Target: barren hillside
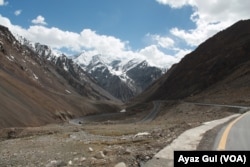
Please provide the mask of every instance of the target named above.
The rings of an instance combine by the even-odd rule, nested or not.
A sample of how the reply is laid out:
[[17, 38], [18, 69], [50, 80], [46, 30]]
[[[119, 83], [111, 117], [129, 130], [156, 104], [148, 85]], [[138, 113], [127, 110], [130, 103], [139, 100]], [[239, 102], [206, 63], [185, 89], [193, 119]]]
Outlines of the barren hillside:
[[220, 32], [203, 43], [194, 51], [186, 56], [177, 64], [173, 65], [171, 69], [162, 77], [143, 93], [133, 100], [135, 102], [142, 103], [155, 100], [178, 100], [188, 98], [187, 100], [191, 100], [222, 103], [246, 103], [250, 102], [250, 96], [249, 94], [250, 90], [249, 86], [250, 82], [250, 20], [246, 20], [244, 21], [240, 21], [228, 28]]
[[115, 99], [103, 90], [93, 83], [85, 83], [79, 81], [62, 68], [60, 66], [56, 66], [35, 54], [33, 51], [28, 48], [21, 45], [14, 37], [6, 27], [0, 26], [0, 106], [0, 127], [31, 126], [36, 126], [53, 122], [64, 121], [70, 118], [81, 116], [91, 113], [102, 112], [113, 112], [118, 110], [117, 105], [109, 101]]

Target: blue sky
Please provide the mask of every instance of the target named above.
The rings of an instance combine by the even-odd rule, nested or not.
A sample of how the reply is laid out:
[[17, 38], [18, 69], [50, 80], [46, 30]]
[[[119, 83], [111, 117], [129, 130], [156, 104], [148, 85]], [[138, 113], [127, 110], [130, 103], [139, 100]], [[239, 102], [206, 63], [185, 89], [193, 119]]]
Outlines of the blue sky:
[[0, 24], [7, 26], [13, 33], [21, 35], [35, 42], [40, 42], [49, 45], [54, 49], [65, 51], [72, 54], [80, 52], [84, 50], [89, 54], [95, 54], [100, 53], [113, 55], [145, 57], [155, 65], [168, 66], [180, 60], [183, 56], [197, 47], [202, 42], [219, 31], [239, 20], [244, 19], [249, 19], [250, 14], [249, 10], [250, 4], [247, 0], [238, 0], [237, 2], [233, 0], [217, 0], [206, 2], [199, 0], [97, 0], [77, 0], [73, 1], [65, 0], [22, 0], [0, 0]]

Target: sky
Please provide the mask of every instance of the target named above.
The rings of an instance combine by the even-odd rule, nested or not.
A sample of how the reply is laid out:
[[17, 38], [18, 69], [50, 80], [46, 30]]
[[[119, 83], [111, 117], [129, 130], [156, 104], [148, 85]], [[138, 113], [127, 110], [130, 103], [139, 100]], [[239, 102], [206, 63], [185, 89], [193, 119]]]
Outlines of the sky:
[[163, 67], [169, 67], [174, 63], [178, 62], [188, 53], [194, 50], [200, 44], [213, 35], [240, 20], [250, 19], [250, 0], [211, 0], [207, 1], [201, 0], [77, 0], [73, 1], [65, 0], [0, 0], [0, 24], [8, 27], [12, 33], [20, 35], [34, 42], [38, 42], [48, 45], [53, 49], [63, 52], [70, 56], [85, 51], [85, 53], [90, 55], [101, 54], [110, 56], [131, 57], [138, 57], [147, 59], [151, 64]]

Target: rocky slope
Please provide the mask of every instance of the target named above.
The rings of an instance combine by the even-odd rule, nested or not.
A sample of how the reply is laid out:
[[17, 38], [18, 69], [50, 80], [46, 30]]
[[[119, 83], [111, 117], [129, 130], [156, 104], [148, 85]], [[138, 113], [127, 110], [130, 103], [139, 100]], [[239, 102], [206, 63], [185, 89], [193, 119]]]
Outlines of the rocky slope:
[[[98, 94], [95, 98], [100, 98], [97, 96], [103, 96], [104, 93], [108, 98], [115, 101], [119, 101], [118, 99], [114, 98], [111, 94], [106, 92], [103, 88], [96, 84], [96, 81], [91, 78], [81, 67], [70, 58], [65, 55], [64, 54], [51, 49], [49, 46], [38, 43], [34, 43], [18, 35], [18, 39], [21, 43], [29, 48], [39, 55], [38, 56], [42, 59], [47, 60], [52, 63], [55, 67], [57, 67], [62, 70], [57, 70], [57, 72], [61, 74], [65, 79], [69, 81], [70, 85], [77, 89], [80, 94], [88, 93], [90, 92], [93, 94], [94, 92]], [[87, 88], [91, 91], [85, 91], [86, 87]], [[97, 92], [102, 92], [101, 94]], [[84, 85], [84, 89], [82, 85]]]
[[62, 57], [54, 60], [58, 64], [56, 65], [39, 54], [39, 55], [28, 47], [20, 44], [6, 27], [0, 26], [0, 110], [0, 127], [25, 126], [36, 126], [47, 123], [65, 120], [77, 116], [85, 115], [89, 113], [115, 111], [117, 110], [117, 105], [110, 103], [111, 100], [115, 102], [115, 98], [97, 85], [77, 66], [72, 65], [72, 67], [68, 66], [67, 70], [63, 64], [71, 65], [73, 63]]
[[140, 103], [156, 100], [177, 100], [181, 99], [201, 101], [207, 102], [247, 104], [250, 102], [250, 98], [249, 94], [250, 90], [249, 84], [250, 80], [250, 20], [243, 21], [240, 21], [228, 28], [220, 32], [203, 43], [194, 51], [186, 56], [177, 64], [173, 65], [169, 71], [149, 88], [134, 100]]

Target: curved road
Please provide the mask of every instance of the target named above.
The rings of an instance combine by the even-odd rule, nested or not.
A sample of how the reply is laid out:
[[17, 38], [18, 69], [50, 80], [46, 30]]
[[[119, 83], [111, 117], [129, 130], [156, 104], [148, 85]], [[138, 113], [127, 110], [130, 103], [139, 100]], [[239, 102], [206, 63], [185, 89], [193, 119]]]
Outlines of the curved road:
[[207, 106], [220, 107], [235, 108], [241, 109], [242, 111], [243, 112], [250, 109], [250, 107], [249, 106], [245, 106], [233, 105], [217, 104], [211, 103], [198, 103], [190, 102], [186, 102], [186, 103], [198, 105], [203, 106]]
[[236, 119], [232, 121], [225, 127], [220, 131], [216, 139], [214, 149], [217, 150], [250, 150], [250, 129], [249, 131], [250, 125], [250, 111], [242, 115]]
[[[112, 120], [118, 119], [118, 120], [125, 116], [125, 113], [117, 112], [119, 113], [111, 113], [99, 114], [90, 116], [86, 116], [78, 118], [71, 119], [69, 122], [69, 123], [77, 125], [79, 125], [83, 123], [92, 122], [96, 122]], [[163, 100], [156, 100], [158, 101], [153, 101], [153, 107], [149, 113], [144, 116], [141, 120], [135, 122], [143, 123], [144, 122], [150, 122], [155, 119], [158, 115], [160, 111], [161, 102], [167, 102]], [[227, 105], [222, 104], [218, 104], [200, 103], [189, 102], [185, 102], [183, 103], [187, 103], [204, 106], [223, 107], [233, 108], [237, 108], [241, 109], [242, 112], [246, 112], [245, 111], [250, 109], [250, 107], [248, 106]]]
[[[69, 120], [70, 125], [71, 124], [78, 125], [85, 123], [94, 122], [98, 122], [112, 120], [121, 120], [121, 118], [124, 118], [126, 113], [116, 112], [118, 113], [107, 113], [94, 115], [81, 117], [80, 118], [76, 118]], [[160, 111], [160, 107], [161, 103], [160, 101], [153, 101], [153, 107], [148, 114], [147, 114], [140, 120], [134, 122], [139, 122], [141, 123], [146, 122], [150, 122], [155, 119]]]
[[151, 110], [149, 114], [148, 114], [141, 120], [139, 121], [142, 122], [149, 122], [155, 119], [159, 112], [160, 112], [159, 107], [160, 109], [161, 102], [159, 101], [153, 101], [153, 105], [154, 105], [153, 109]]

